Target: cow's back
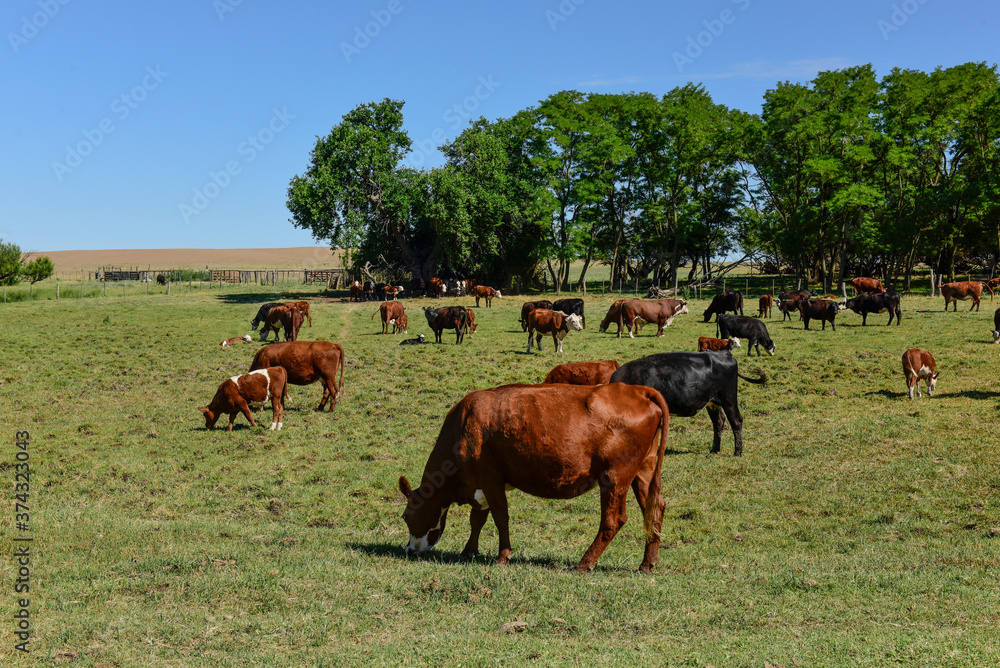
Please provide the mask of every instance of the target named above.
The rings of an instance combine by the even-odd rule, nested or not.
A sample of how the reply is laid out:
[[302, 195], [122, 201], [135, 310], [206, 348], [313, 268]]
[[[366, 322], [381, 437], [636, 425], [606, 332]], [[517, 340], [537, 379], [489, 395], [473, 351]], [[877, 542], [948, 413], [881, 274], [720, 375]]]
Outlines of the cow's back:
[[625, 383], [653, 387], [661, 393], [669, 406], [671, 414], [686, 417], [693, 416], [710, 402], [718, 403], [717, 394], [723, 390], [736, 388], [738, 366], [735, 358], [726, 352], [675, 352], [654, 354], [622, 365], [610, 378], [610, 383]]
[[292, 342], [275, 343], [262, 347], [256, 354], [250, 367], [250, 371], [275, 366], [285, 367], [289, 384], [309, 384], [320, 378], [334, 378], [338, 368], [342, 368], [344, 355], [343, 348], [337, 343], [322, 341], [296, 341]]

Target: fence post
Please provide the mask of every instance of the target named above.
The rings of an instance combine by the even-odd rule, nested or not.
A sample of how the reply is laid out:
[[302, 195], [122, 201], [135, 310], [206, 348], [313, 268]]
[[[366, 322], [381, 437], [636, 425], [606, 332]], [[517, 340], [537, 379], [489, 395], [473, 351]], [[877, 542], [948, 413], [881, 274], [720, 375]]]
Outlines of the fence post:
[[57, 280], [56, 287], [56, 296], [57, 302], [59, 299], [59, 284]]
[[168, 278], [167, 285], [167, 295], [170, 295], [171, 287], [171, 282]]

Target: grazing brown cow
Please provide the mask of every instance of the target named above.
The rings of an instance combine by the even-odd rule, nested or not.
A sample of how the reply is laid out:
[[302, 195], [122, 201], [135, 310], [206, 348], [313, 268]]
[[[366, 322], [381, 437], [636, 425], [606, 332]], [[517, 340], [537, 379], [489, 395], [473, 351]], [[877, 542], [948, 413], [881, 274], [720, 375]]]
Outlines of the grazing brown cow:
[[766, 312], [766, 317], [770, 318], [772, 313], [773, 303], [773, 298], [769, 295], [764, 295], [759, 298], [759, 309], [758, 318], [764, 318]]
[[445, 288], [443, 280], [437, 277], [432, 277], [429, 281], [427, 291], [429, 297], [436, 298], [440, 298], [444, 295]]
[[474, 311], [472, 307], [466, 307], [467, 321], [467, 326], [470, 336], [476, 332], [477, 326], [475, 320], [475, 315]]
[[599, 325], [599, 332], [603, 333], [608, 330], [609, 326], [613, 323], [617, 324], [617, 334], [620, 339], [623, 322], [621, 308], [625, 301], [624, 299], [613, 302], [604, 318]]
[[213, 429], [220, 416], [228, 413], [231, 419], [225, 431], [231, 432], [236, 417], [242, 412], [253, 427], [257, 424], [250, 410], [250, 405], [262, 405], [270, 400], [272, 408], [272, 417], [271, 430], [282, 430], [283, 399], [286, 395], [287, 381], [286, 370], [279, 366], [256, 370], [240, 376], [234, 376], [222, 383], [208, 407], [198, 408], [205, 415], [206, 429]]
[[953, 311], [957, 311], [957, 301], [971, 299], [972, 301], [969, 311], [974, 309], [979, 311], [980, 307], [980, 295], [985, 284], [978, 281], [966, 281], [962, 282], [955, 282], [938, 285], [941, 294], [945, 299], [945, 311], [952, 301], [955, 305]]
[[732, 352], [733, 349], [741, 347], [739, 338], [733, 337], [726, 339], [720, 339], [712, 337], [705, 337], [703, 336], [698, 338], [698, 352], [713, 351], [719, 351], [726, 350]]
[[260, 342], [266, 341], [272, 330], [275, 336], [277, 342], [279, 329], [283, 331], [284, 341], [296, 341], [302, 322], [302, 314], [300, 310], [281, 305], [275, 307], [270, 310], [261, 331]]
[[354, 281], [349, 285], [350, 297], [350, 302], [360, 302], [364, 300], [364, 287], [360, 281]]
[[239, 342], [251, 342], [252, 340], [251, 335], [246, 335], [241, 337], [232, 337], [228, 339], [222, 341], [220, 345], [223, 347], [232, 346]]
[[[651, 572], [658, 560], [660, 533], [665, 505], [659, 486], [669, 422], [668, 408], [660, 393], [648, 387], [618, 384], [589, 387], [560, 384], [544, 385], [510, 385], [473, 392], [465, 396], [446, 416], [438, 438], [424, 468], [420, 486], [413, 490], [405, 476], [399, 478], [399, 489], [407, 501], [403, 517], [410, 534], [406, 554], [420, 554], [435, 546], [445, 529], [448, 510], [452, 504], [471, 504], [470, 535], [461, 555], [469, 559], [477, 554], [481, 530], [491, 512], [499, 535], [498, 565], [507, 564], [513, 552], [510, 541], [507, 489], [516, 489], [541, 498], [570, 499], [600, 485], [601, 517], [598, 534], [575, 568], [579, 571], [590, 571], [626, 520], [626, 504], [630, 485], [643, 514], [646, 542], [641, 571]], [[559, 427], [552, 425], [552, 415], [559, 415]]]
[[[338, 397], [343, 388], [343, 374], [345, 363], [344, 350], [339, 344], [325, 341], [297, 341], [293, 342], [274, 343], [259, 350], [255, 356], [250, 367], [250, 371], [277, 366], [285, 367], [288, 384], [307, 385], [320, 379], [324, 388], [323, 396], [317, 410], [323, 410], [324, 405], [329, 401], [329, 411], [333, 411]], [[339, 386], [337, 378], [338, 368], [340, 373]]]
[[[376, 313], [380, 314], [382, 323], [382, 334], [387, 334], [391, 325], [395, 325], [396, 319], [404, 314], [405, 308], [401, 303], [393, 301], [386, 301], [381, 304], [378, 311], [374, 312], [370, 319], [373, 319]], [[394, 328], [392, 333], [396, 333]]]
[[312, 327], [309, 302], [305, 301], [299, 301], [295, 302], [285, 302], [284, 305], [288, 307], [297, 309], [301, 312], [304, 319], [308, 319], [309, 326]]
[[543, 384], [564, 383], [576, 385], [596, 385], [608, 383], [612, 374], [619, 368], [618, 362], [613, 360], [578, 362], [561, 364], [554, 367], [543, 380]]
[[551, 333], [557, 354], [562, 352], [562, 342], [570, 330], [581, 331], [582, 327], [579, 315], [567, 315], [560, 311], [554, 311], [547, 309], [535, 309], [528, 314], [528, 343], [527, 352], [530, 353], [533, 336], [537, 337], [536, 342], [539, 353], [542, 349], [540, 344], [544, 334]]
[[500, 291], [488, 286], [482, 285], [476, 285], [470, 289], [471, 294], [475, 297], [476, 307], [479, 307], [481, 298], [485, 300], [485, 306], [490, 309], [493, 298], [502, 299]]
[[621, 319], [627, 329], [630, 338], [634, 338], [633, 327], [637, 333], [640, 325], [650, 323], [657, 323], [657, 337], [663, 336], [664, 328], [671, 325], [675, 316], [689, 313], [685, 300], [663, 299], [651, 301], [636, 299], [625, 300], [621, 307]]
[[886, 292], [881, 283], [878, 279], [863, 277], [856, 277], [850, 281], [850, 283], [854, 289], [856, 295], [864, 293], [882, 293]]
[[527, 330], [527, 316], [529, 312], [537, 308], [553, 309], [552, 301], [544, 300], [526, 302], [522, 305], [521, 316], [519, 321], [522, 327], [523, 332]]
[[926, 350], [914, 348], [906, 351], [902, 357], [902, 365], [910, 399], [914, 399], [914, 387], [917, 397], [921, 397], [920, 386], [920, 380], [923, 379], [926, 383], [929, 398], [936, 386], [936, 382], [939, 376], [939, 372], [935, 372], [935, 361], [932, 355]]

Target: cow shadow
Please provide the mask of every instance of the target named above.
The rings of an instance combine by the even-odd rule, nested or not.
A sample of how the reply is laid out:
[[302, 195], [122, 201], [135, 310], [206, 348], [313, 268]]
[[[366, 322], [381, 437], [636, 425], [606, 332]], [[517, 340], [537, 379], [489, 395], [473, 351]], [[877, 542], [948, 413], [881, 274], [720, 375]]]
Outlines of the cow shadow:
[[271, 301], [303, 301], [314, 300], [318, 298], [334, 300], [341, 297], [348, 297], [350, 293], [331, 292], [318, 295], [314, 292], [304, 292], [281, 290], [280, 294], [276, 294], [269, 297], [260, 293], [227, 293], [216, 295], [217, 301], [226, 304], [254, 304], [259, 305]]
[[[941, 392], [934, 394], [932, 398], [963, 398], [977, 400], [984, 400], [1000, 398], [1000, 392], [992, 392], [977, 390], [966, 390], [959, 392]], [[890, 399], [900, 399], [908, 396], [908, 392], [904, 391], [898, 392], [883, 389], [866, 393], [865, 396], [880, 396]], [[926, 394], [926, 390], [922, 390], [922, 394]]]
[[[405, 546], [373, 543], [347, 543], [346, 545], [350, 550], [362, 553], [372, 557], [383, 558], [390, 558], [402, 561], [414, 560], [449, 565], [459, 565], [473, 563], [484, 565], [495, 565], [496, 558], [492, 554], [481, 552], [475, 557], [471, 559], [464, 558], [459, 551], [440, 550], [436, 548], [422, 555], [407, 556], [405, 550]], [[520, 564], [559, 569], [571, 568], [575, 564], [571, 564], [567, 561], [556, 558], [534, 557], [519, 556], [516, 549], [509, 562], [514, 565]]]

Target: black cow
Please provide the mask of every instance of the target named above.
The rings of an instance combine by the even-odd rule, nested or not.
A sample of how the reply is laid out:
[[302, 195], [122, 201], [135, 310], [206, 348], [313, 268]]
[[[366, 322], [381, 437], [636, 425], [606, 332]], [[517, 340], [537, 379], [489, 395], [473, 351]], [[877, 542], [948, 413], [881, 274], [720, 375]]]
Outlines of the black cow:
[[995, 328], [992, 334], [994, 339], [994, 343], [1000, 343], [1000, 307], [995, 311], [994, 318], [994, 322]]
[[465, 308], [461, 306], [440, 307], [442, 308], [425, 307], [424, 311], [428, 324], [435, 334], [435, 343], [442, 343], [442, 333], [444, 329], [456, 329], [456, 344], [461, 343], [464, 338], [468, 322], [468, 315]]
[[889, 312], [889, 319], [886, 325], [891, 325], [894, 316], [899, 326], [901, 315], [900, 300], [900, 294], [893, 292], [885, 293], [877, 293], [861, 294], [843, 303], [844, 308], [849, 309], [862, 316], [864, 327], [868, 313], [880, 313]]
[[756, 384], [766, 384], [766, 377], [762, 371], [757, 379], [745, 377], [738, 373], [738, 361], [727, 351], [708, 351], [699, 353], [685, 352], [659, 353], [626, 363], [612, 374], [610, 381], [649, 386], [659, 391], [667, 402], [671, 416], [692, 417], [703, 408], [707, 408], [713, 425], [713, 453], [720, 453], [721, 435], [727, 418], [733, 431], [735, 444], [734, 456], [742, 456], [742, 417], [738, 407], [738, 377]]
[[820, 319], [822, 322], [822, 329], [825, 330], [825, 325], [828, 320], [835, 332], [835, 319], [838, 312], [844, 308], [843, 305], [832, 301], [816, 299], [807, 299], [799, 302], [798, 309], [805, 324], [805, 329], [809, 330], [809, 323], [811, 319]]
[[425, 343], [425, 336], [422, 332], [416, 338], [408, 339], [401, 341], [399, 345], [417, 345]]
[[567, 315], [576, 315], [580, 316], [583, 327], [585, 328], [584, 300], [577, 298], [568, 298], [555, 301], [552, 305], [551, 310], [556, 311], [561, 311]]
[[265, 322], [268, 314], [273, 307], [284, 305], [279, 302], [269, 302], [271, 303], [266, 303], [260, 307], [255, 317], [250, 322], [252, 331], [256, 331], [259, 325]]
[[733, 337], [746, 338], [747, 342], [748, 358], [755, 347], [760, 357], [760, 345], [763, 344], [766, 352], [774, 356], [775, 346], [768, 334], [765, 324], [760, 320], [750, 316], [720, 314], [717, 318], [717, 338], [727, 339]]
[[731, 311], [735, 314], [743, 315], [743, 297], [741, 293], [737, 291], [727, 291], [714, 297], [710, 305], [704, 313], [704, 322], [708, 322], [713, 314], [717, 315]]

